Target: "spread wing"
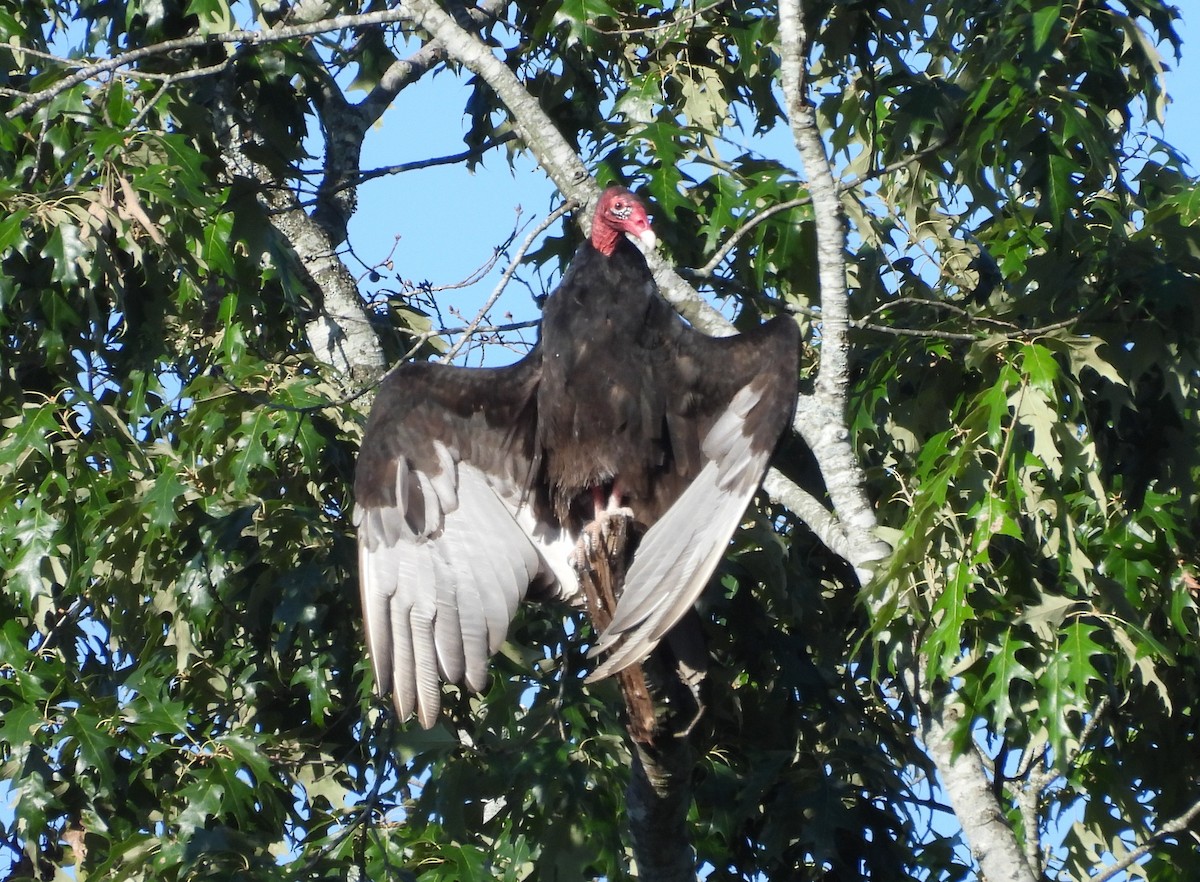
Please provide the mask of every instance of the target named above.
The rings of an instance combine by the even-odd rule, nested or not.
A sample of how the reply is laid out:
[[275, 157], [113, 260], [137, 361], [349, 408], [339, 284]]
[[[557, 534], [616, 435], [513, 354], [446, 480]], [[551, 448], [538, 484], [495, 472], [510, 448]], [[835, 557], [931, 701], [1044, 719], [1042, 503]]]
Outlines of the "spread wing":
[[614, 650], [588, 679], [603, 678], [643, 659], [695, 603], [728, 548], [728, 544], [765, 473], [772, 453], [790, 418], [797, 395], [799, 335], [795, 321], [783, 316], [737, 337], [710, 338], [690, 329], [679, 339], [668, 432], [675, 459], [682, 464], [684, 487], [647, 531], [633, 557], [613, 619], [590, 653]]
[[464, 683], [477, 692], [487, 684], [487, 659], [501, 646], [518, 604], [532, 586], [551, 591], [559, 575], [573, 577], [568, 566], [546, 560], [555, 537], [533, 514], [539, 503], [530, 496], [531, 481], [541, 463], [535, 445], [537, 388], [541, 356], [537, 349], [524, 360], [504, 369], [471, 369], [424, 363], [404, 365], [382, 383], [365, 434], [357, 466], [355, 523], [358, 529], [360, 584], [368, 649], [380, 694], [392, 692], [401, 720], [415, 713], [424, 727], [432, 726], [440, 709], [442, 682]]

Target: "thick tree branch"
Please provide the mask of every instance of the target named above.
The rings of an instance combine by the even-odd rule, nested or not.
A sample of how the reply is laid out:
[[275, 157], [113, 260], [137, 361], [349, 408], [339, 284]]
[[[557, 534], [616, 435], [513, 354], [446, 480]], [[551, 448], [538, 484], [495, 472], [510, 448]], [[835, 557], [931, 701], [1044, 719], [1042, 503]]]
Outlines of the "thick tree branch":
[[[401, 91], [445, 61], [446, 52], [439, 42], [435, 41], [425, 45], [406, 59], [396, 61], [389, 67], [365, 99], [357, 105], [350, 104], [345, 98], [340, 87], [331, 78], [322, 82], [315, 95], [325, 139], [324, 173], [318, 191], [314, 220], [328, 232], [332, 245], [339, 245], [345, 240], [349, 221], [357, 206], [357, 185], [360, 179], [362, 144], [367, 131], [375, 124]], [[503, 6], [503, 0], [490, 0], [480, 8], [469, 10], [465, 15], [468, 21], [482, 23], [492, 20]]]
[[645, 744], [632, 742], [633, 766], [626, 797], [632, 843], [638, 858], [639, 878], [659, 882], [694, 882], [697, 878], [687, 825], [687, 815], [692, 796], [691, 779], [696, 762], [687, 738], [677, 738], [669, 742]]
[[937, 769], [940, 780], [983, 876], [990, 882], [1038, 882], [1036, 874], [1030, 867], [1013, 831], [1002, 815], [982, 762], [973, 751], [956, 752], [952, 736], [959, 719], [959, 709], [948, 701], [940, 701], [916, 673], [919, 656], [914, 656], [905, 663], [905, 682], [916, 706], [921, 738]]
[[814, 108], [806, 98], [806, 58], [810, 47], [798, 0], [781, 0], [779, 36], [782, 84], [788, 116], [796, 146], [808, 178], [808, 188], [813, 203], [818, 252], [818, 267], [822, 312], [821, 363], [817, 383], [817, 396], [831, 409], [844, 413], [848, 376], [848, 339], [849, 317], [845, 262], [846, 226], [838, 187], [821, 138]]
[[[850, 535], [848, 557], [858, 567], [886, 553], [871, 536], [876, 518], [864, 491], [864, 478], [850, 443], [845, 416], [849, 376], [849, 315], [846, 265], [846, 224], [839, 193], [817, 124], [815, 110], [806, 97], [806, 59], [810, 47], [799, 0], [781, 0], [779, 37], [783, 91], [794, 140], [807, 173], [816, 224], [821, 299], [821, 359], [812, 408], [798, 410], [796, 425], [819, 461], [834, 505]], [[952, 736], [957, 722], [957, 708], [949, 701], [937, 700], [919, 671], [925, 670], [922, 656], [914, 651], [909, 655], [903, 668], [918, 711], [921, 735], [985, 878], [992, 882], [1036, 882], [1035, 872], [1002, 814], [980, 758], [973, 752], [956, 753]]]
[[356, 281], [336, 252], [329, 230], [305, 212], [293, 190], [283, 181], [275, 178], [268, 168], [252, 158], [256, 135], [253, 122], [230, 95], [223, 95], [213, 114], [223, 117], [213, 129], [220, 134], [223, 155], [231, 172], [258, 183], [258, 198], [270, 216], [272, 224], [288, 243], [304, 271], [319, 309], [317, 315], [310, 320], [306, 329], [313, 352], [324, 362], [334, 368], [331, 376], [345, 392], [380, 375], [385, 367], [382, 350], [366, 316]]
[[[580, 215], [586, 233], [594, 203], [599, 195], [600, 189], [576, 153], [511, 69], [502, 61], [477, 37], [464, 29], [432, 0], [410, 0], [403, 5], [412, 23], [426, 30], [434, 40], [445, 46], [450, 55], [486, 82], [508, 109], [517, 134], [565, 198], [588, 208]], [[647, 254], [647, 260], [662, 293], [691, 323], [711, 334], [732, 333], [730, 324], [697, 293], [666, 261], [654, 254]]]
[[849, 315], [845, 260], [845, 221], [838, 190], [817, 124], [815, 110], [806, 97], [806, 59], [809, 46], [799, 0], [780, 0], [779, 47], [784, 96], [796, 146], [808, 176], [817, 233], [821, 314], [821, 361], [813, 400], [798, 408], [794, 425], [816, 456], [845, 539], [840, 550], [865, 582], [872, 565], [891, 551], [871, 533], [877, 527], [874, 512], [864, 490], [865, 479], [850, 441], [846, 418], [846, 397], [849, 384], [848, 347]]

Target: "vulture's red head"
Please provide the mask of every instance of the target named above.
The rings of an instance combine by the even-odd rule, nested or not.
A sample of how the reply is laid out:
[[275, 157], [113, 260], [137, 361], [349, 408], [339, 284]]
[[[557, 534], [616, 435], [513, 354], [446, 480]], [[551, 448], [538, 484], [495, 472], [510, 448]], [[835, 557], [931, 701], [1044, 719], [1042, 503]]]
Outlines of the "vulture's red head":
[[625, 187], [614, 186], [606, 189], [600, 197], [594, 218], [591, 236], [592, 243], [597, 250], [606, 255], [612, 254], [622, 234], [641, 241], [646, 247], [653, 248], [657, 239], [651, 228], [645, 205]]

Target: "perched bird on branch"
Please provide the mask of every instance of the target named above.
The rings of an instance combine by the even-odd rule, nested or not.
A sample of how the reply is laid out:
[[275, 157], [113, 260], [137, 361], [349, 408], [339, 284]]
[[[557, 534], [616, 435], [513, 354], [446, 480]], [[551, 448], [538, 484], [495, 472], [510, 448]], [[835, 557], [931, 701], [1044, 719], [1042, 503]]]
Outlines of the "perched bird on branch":
[[520, 601], [526, 598], [574, 600], [580, 591], [576, 568], [586, 527], [613, 512], [625, 513], [643, 533], [612, 620], [592, 651], [609, 653], [592, 677], [603, 677], [644, 659], [695, 602], [712, 574], [762, 479], [797, 397], [799, 331], [793, 319], [782, 315], [742, 335], [714, 338], [694, 330], [661, 298], [637, 241], [651, 249], [656, 241], [643, 203], [625, 188], [611, 187], [600, 196], [590, 234], [544, 307], [539, 341], [524, 359], [506, 368], [468, 368], [429, 363], [405, 363], [382, 382], [362, 443], [355, 483], [361, 590], [368, 648], [381, 694], [391, 692], [402, 720], [415, 713], [423, 726], [432, 726], [439, 712], [443, 682], [462, 683], [476, 692], [486, 687], [488, 658], [500, 648]]

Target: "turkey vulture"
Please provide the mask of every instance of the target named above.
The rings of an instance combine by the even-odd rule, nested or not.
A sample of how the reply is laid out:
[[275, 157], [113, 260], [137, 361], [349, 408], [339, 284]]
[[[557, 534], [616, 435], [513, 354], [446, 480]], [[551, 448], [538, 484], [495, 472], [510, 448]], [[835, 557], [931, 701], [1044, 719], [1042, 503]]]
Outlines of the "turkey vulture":
[[625, 511], [646, 531], [633, 556], [613, 619], [593, 650], [612, 650], [592, 678], [608, 675], [643, 659], [694, 603], [720, 560], [762, 478], [797, 397], [799, 337], [795, 321], [783, 315], [738, 336], [712, 338], [689, 327], [660, 295], [634, 237], [652, 248], [655, 241], [644, 205], [625, 188], [611, 187], [599, 198], [590, 240], [581, 245], [559, 286], [545, 302], [538, 343], [520, 362], [501, 368], [469, 368], [430, 363], [406, 363], [385, 378], [378, 392], [359, 453], [355, 485], [361, 592], [367, 642], [380, 694], [392, 691], [401, 720], [415, 713], [426, 728], [437, 720], [443, 681], [485, 689], [488, 659], [499, 648], [522, 598], [574, 598], [581, 592], [572, 557], [585, 525], [613, 509]]

